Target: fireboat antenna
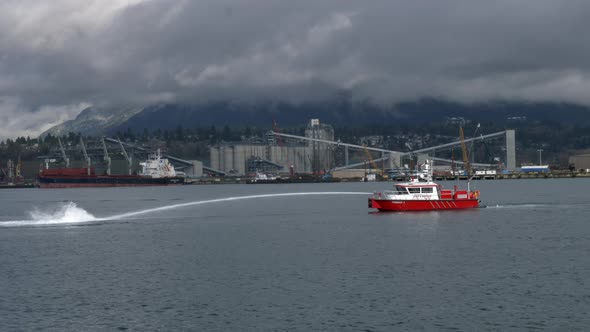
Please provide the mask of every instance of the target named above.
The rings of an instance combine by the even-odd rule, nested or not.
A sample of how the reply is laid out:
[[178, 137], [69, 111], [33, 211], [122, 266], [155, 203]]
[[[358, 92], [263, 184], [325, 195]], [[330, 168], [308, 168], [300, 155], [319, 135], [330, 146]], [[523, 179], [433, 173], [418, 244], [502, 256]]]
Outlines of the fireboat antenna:
[[434, 154], [433, 157], [430, 161], [429, 172], [429, 177], [430, 177], [429, 181], [433, 182], [433, 177], [434, 161]]

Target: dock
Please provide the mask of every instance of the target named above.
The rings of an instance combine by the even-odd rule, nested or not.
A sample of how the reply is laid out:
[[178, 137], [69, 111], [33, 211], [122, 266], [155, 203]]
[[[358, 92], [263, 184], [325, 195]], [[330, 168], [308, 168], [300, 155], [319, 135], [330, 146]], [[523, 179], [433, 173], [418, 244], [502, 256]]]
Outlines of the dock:
[[[538, 179], [545, 178], [543, 179], [562, 178], [590, 178], [590, 173], [586, 172], [555, 171], [544, 173], [540, 172], [526, 173], [522, 172], [518, 173], [502, 174], [496, 174], [476, 175], [472, 176], [471, 180], [500, 180], [523, 179]], [[451, 175], [438, 175], [433, 178], [438, 181], [450, 181], [461, 180], [465, 181], [469, 178], [464, 175], [457, 176]], [[393, 180], [397, 181], [405, 181], [400, 177]]]

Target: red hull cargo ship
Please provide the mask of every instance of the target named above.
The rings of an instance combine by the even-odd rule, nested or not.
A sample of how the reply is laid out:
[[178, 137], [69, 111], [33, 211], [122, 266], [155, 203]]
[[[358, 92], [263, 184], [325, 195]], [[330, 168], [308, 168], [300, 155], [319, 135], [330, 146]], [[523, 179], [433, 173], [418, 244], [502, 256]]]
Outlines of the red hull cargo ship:
[[156, 154], [152, 155], [144, 162], [140, 163], [142, 170], [138, 175], [96, 175], [94, 168], [68, 168], [46, 169], [40, 171], [38, 178], [40, 188], [69, 188], [92, 187], [118, 187], [141, 186], [156, 186], [179, 185], [184, 183], [184, 178], [177, 175], [173, 167], [167, 159], [161, 158], [159, 151]]

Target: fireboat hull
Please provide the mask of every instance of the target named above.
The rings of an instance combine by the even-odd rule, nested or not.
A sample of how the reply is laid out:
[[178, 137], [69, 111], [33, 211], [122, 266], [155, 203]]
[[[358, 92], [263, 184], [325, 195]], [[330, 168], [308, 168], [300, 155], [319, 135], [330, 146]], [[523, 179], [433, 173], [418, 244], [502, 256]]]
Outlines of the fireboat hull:
[[446, 210], [468, 209], [479, 207], [479, 199], [463, 199], [425, 200], [392, 200], [369, 198], [368, 201], [368, 207], [377, 209], [380, 211], [423, 211]]

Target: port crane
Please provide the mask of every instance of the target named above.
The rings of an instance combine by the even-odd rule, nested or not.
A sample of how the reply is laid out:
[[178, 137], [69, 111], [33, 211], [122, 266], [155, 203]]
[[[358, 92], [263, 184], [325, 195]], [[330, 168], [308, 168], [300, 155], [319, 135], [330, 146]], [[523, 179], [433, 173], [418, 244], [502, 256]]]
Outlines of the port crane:
[[80, 137], [80, 143], [83, 154], [86, 161], [87, 170], [87, 174], [90, 175], [91, 173], [91, 160], [88, 154], [82, 137]]
[[[463, 157], [463, 160], [467, 173], [468, 176], [471, 176], [472, 170], [472, 163], [470, 162], [470, 158], [472, 154], [473, 148], [474, 143], [476, 138], [475, 136], [480, 127], [480, 124], [478, 123], [471, 139], [470, 140], [470, 146], [469, 151], [466, 146], [466, 141], [464, 137], [464, 132], [462, 127], [459, 127], [460, 133], [460, 139]], [[482, 139], [482, 141], [484, 136], [482, 134], [481, 139]]]
[[382, 170], [378, 168], [367, 147], [367, 144], [363, 144], [364, 151], [370, 164], [371, 164], [371, 167], [378, 172], [379, 175], [382, 176]]
[[460, 139], [462, 152], [463, 160], [464, 165], [467, 172], [467, 176], [469, 177], [471, 173], [471, 166], [469, 162], [469, 158], [464, 136], [464, 132], [462, 127], [459, 127]]
[[[404, 152], [371, 147], [367, 147], [359, 145], [321, 139], [295, 135], [273, 132], [274, 135], [293, 139], [324, 143], [333, 145], [353, 148], [358, 149], [363, 149], [385, 153], [386, 155], [382, 158], [375, 160], [389, 159], [392, 153], [401, 156], [406, 156], [424, 153], [428, 153], [437, 150], [437, 151], [450, 148], [461, 145], [461, 140], [432, 147], [424, 148], [408, 152]], [[463, 144], [477, 140], [484, 140], [501, 137], [507, 137], [507, 141], [511, 141], [511, 145], [507, 143], [507, 150], [513, 156], [515, 152], [514, 149], [514, 130], [506, 130], [504, 131], [483, 135], [466, 139], [463, 139]], [[337, 167], [336, 170], [360, 166], [364, 163], [360, 163], [358, 164], [350, 164], [343, 167]], [[466, 145], [464, 150], [467, 151]]]
[[65, 167], [68, 168], [70, 167], [70, 161], [66, 154], [61, 140], [58, 135], [58, 141], [62, 157], [65, 163]]
[[105, 141], [104, 137], [103, 136], [101, 140], [104, 153], [104, 160], [106, 161], [107, 165], [106, 171], [107, 175], [111, 175], [111, 157], [109, 156]]
[[121, 149], [121, 152], [126, 160], [128, 164], [128, 174], [131, 175], [132, 173], [132, 166], [133, 164], [132, 159], [127, 153], [119, 137], [117, 137], [117, 139]]

